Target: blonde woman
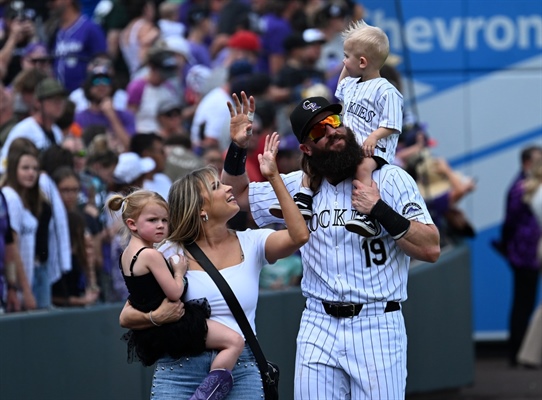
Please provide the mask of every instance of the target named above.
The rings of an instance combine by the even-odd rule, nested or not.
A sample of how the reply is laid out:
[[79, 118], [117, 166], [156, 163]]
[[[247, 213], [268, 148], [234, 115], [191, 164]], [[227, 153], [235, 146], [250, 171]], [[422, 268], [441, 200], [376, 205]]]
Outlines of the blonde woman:
[[[222, 185], [215, 168], [208, 167], [194, 171], [173, 183], [168, 199], [170, 209], [169, 218], [170, 233], [168, 242], [159, 249], [168, 257], [184, 250], [184, 244], [196, 243], [207, 256], [228, 282], [243, 308], [252, 327], [255, 331], [255, 317], [259, 286], [259, 275], [264, 264], [272, 264], [279, 259], [291, 255], [308, 241], [309, 233], [303, 218], [279, 175], [275, 160], [279, 143], [278, 134], [266, 138], [263, 154], [259, 154], [260, 170], [269, 181], [281, 205], [288, 229], [276, 231], [269, 229], [238, 231], [228, 229], [227, 222], [240, 211], [230, 185]], [[212, 351], [206, 351], [197, 356], [183, 357], [181, 362], [171, 357], [164, 357], [159, 360], [153, 379], [153, 392], [155, 397], [161, 399], [188, 399], [208, 373], [217, 352]], [[210, 277], [188, 252], [184, 251], [188, 261], [187, 277], [190, 284], [186, 294], [186, 300], [206, 297], [211, 307], [211, 319], [227, 326], [242, 335], [241, 330], [220, 292]], [[228, 398], [239, 400], [252, 400], [263, 396], [261, 378], [254, 356], [246, 344], [233, 371], [233, 387]], [[120, 316], [121, 325], [134, 329], [153, 326], [149, 316], [136, 310], [127, 302]], [[175, 306], [169, 305], [152, 312], [154, 322], [161, 324], [178, 319], [184, 312], [181, 305]], [[210, 394], [220, 390], [220, 382], [189, 399], [218, 399]]]

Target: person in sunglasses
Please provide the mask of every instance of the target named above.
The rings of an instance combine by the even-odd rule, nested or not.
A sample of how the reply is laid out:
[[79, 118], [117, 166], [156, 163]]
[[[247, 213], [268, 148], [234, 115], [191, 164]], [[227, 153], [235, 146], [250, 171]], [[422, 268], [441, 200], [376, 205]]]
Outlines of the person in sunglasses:
[[[335, 95], [344, 105], [344, 123], [352, 129], [358, 143], [362, 147], [364, 155], [363, 161], [359, 164], [355, 177], [367, 186], [371, 184], [373, 171], [385, 164], [394, 162], [399, 135], [402, 129], [403, 111], [403, 99], [401, 93], [387, 80], [379, 74], [389, 54], [389, 41], [385, 33], [380, 28], [369, 26], [362, 20], [353, 23], [343, 31], [344, 43], [344, 51], [343, 68]], [[381, 232], [381, 228], [377, 221], [365, 214], [355, 212], [351, 219], [346, 221], [345, 229], [366, 237], [378, 236]], [[306, 219], [312, 218], [312, 203], [314, 194], [319, 182], [306, 175], [302, 183], [299, 193], [295, 195], [295, 200]], [[338, 112], [315, 125], [309, 133], [309, 138], [316, 142], [325, 135], [326, 125], [336, 128], [343, 123]], [[282, 213], [278, 204], [273, 204], [269, 210], [274, 216], [281, 217]]]
[[[301, 170], [281, 176], [291, 195], [295, 193], [305, 175], [319, 184], [314, 196], [312, 218], [308, 221], [309, 241], [300, 248], [303, 270], [301, 289], [306, 301], [298, 332], [295, 369], [294, 400], [319, 399], [334, 400], [349, 398], [402, 399], [405, 395], [407, 368], [407, 341], [401, 303], [407, 299], [407, 286], [410, 258], [434, 263], [440, 256], [439, 232], [413, 179], [406, 171], [395, 165], [386, 164], [372, 174], [373, 181], [368, 185], [354, 179], [358, 165], [365, 158], [352, 130], [338, 121], [343, 106], [332, 104], [324, 97], [309, 97], [298, 103], [289, 116], [302, 153]], [[235, 104], [230, 104], [232, 142], [225, 158], [222, 182], [231, 186], [241, 210], [250, 211], [255, 223], [261, 227], [282, 221], [269, 213], [269, 206], [277, 200], [268, 182], [249, 182], [244, 163], [251, 125], [249, 118], [256, 109], [255, 100], [242, 94], [241, 100], [234, 96]], [[370, 215], [383, 227], [381, 236], [366, 238], [344, 229], [345, 220], [355, 211]]]
[[132, 113], [126, 110], [117, 109], [113, 101], [113, 96], [115, 92], [115, 88], [109, 68], [104, 65], [97, 65], [89, 71], [83, 87], [85, 97], [88, 101], [88, 108], [81, 111], [76, 112], [75, 121], [80, 125], [82, 129], [86, 129], [92, 126], [100, 126], [105, 128], [109, 137], [115, 145], [121, 149], [128, 150], [131, 138], [135, 133], [135, 119]]

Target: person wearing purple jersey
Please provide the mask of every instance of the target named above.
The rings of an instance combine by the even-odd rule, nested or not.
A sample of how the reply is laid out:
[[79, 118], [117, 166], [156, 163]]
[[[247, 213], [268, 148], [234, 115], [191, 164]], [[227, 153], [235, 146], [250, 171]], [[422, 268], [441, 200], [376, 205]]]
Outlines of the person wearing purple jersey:
[[75, 121], [84, 129], [94, 126], [100, 126], [105, 127], [113, 140], [124, 149], [128, 149], [130, 143], [130, 139], [135, 133], [135, 120], [134, 116], [131, 112], [117, 109], [114, 105], [112, 96], [115, 90], [113, 84], [112, 77], [106, 66], [97, 66], [90, 70], [83, 86], [84, 94], [90, 105], [84, 110], [77, 112], [75, 116]]
[[[336, 127], [343, 123], [352, 129], [358, 143], [362, 148], [365, 157], [358, 167], [355, 178], [369, 186], [372, 180], [372, 172], [387, 163], [393, 163], [399, 135], [402, 129], [403, 109], [403, 99], [401, 93], [379, 73], [389, 54], [389, 41], [382, 29], [367, 25], [363, 20], [353, 23], [343, 31], [344, 43], [344, 65], [335, 96], [344, 103], [344, 116], [330, 115], [328, 123]], [[346, 221], [345, 229], [366, 237], [378, 236], [382, 227], [369, 216], [356, 212], [352, 219]], [[309, 185], [308, 176], [303, 182], [300, 191], [296, 196], [296, 202], [308, 220], [312, 215], [312, 201], [314, 186]], [[276, 216], [280, 216], [280, 208], [276, 204], [271, 206], [271, 212]], [[323, 136], [323, 127], [315, 140]]]
[[257, 71], [267, 73], [273, 76], [284, 66], [286, 56], [286, 52], [283, 45], [284, 40], [291, 34], [292, 28], [289, 19], [300, 7], [298, 1], [280, 0], [261, 0], [252, 2], [252, 8], [259, 16], [258, 24], [259, 34], [261, 38], [262, 49], [257, 66]]
[[524, 201], [526, 179], [532, 174], [532, 169], [542, 158], [542, 146], [528, 146], [522, 150], [520, 157], [521, 161], [521, 169], [509, 188], [506, 197], [505, 219], [502, 227], [500, 243], [496, 244], [512, 268], [513, 276], [513, 297], [509, 320], [509, 328], [508, 351], [509, 363], [512, 367], [517, 365], [517, 355], [536, 304], [537, 292], [540, 270], [540, 265], [536, 257], [538, 242], [541, 235], [541, 231], [536, 218], [528, 203]]
[[194, 4], [190, 9], [188, 16], [188, 32], [187, 37], [190, 47], [190, 51], [194, 59], [194, 65], [203, 65], [207, 67], [211, 67], [211, 57], [209, 47], [207, 43], [208, 38], [211, 36], [215, 26], [211, 14], [210, 8], [206, 6]]
[[78, 0], [54, 0], [49, 3], [52, 16], [59, 19], [59, 26], [52, 41], [51, 53], [55, 58], [53, 67], [55, 76], [63, 85], [69, 93], [81, 86], [85, 79], [87, 72], [87, 65], [96, 54], [106, 52], [106, 42], [105, 35], [101, 28], [81, 13], [81, 7]]
[[[401, 303], [407, 299], [407, 286], [410, 258], [434, 263], [440, 256], [439, 234], [414, 180], [401, 167], [386, 164], [373, 172], [371, 185], [367, 185], [354, 178], [358, 165], [365, 156], [350, 128], [325, 122], [329, 117], [343, 111], [340, 104], [330, 104], [323, 96], [302, 99], [289, 116], [302, 153], [302, 170], [281, 176], [291, 195], [299, 188], [304, 173], [319, 184], [315, 193], [313, 215], [307, 224], [311, 233], [308, 243], [300, 249], [303, 263], [302, 292], [307, 299], [297, 339], [294, 387], [294, 399], [324, 399], [329, 400], [350, 398], [400, 399], [405, 397], [407, 341]], [[242, 102], [234, 95], [235, 107], [230, 104], [232, 142], [225, 159], [222, 181], [231, 187], [241, 209], [250, 210], [257, 225], [262, 226], [281, 221], [269, 213], [269, 206], [277, 200], [268, 182], [249, 182], [244, 164], [251, 126], [250, 118], [256, 109], [254, 99], [242, 94]], [[378, 236], [367, 238], [344, 230], [345, 220], [356, 211], [371, 215], [383, 228]], [[322, 130], [324, 135], [316, 137]]]

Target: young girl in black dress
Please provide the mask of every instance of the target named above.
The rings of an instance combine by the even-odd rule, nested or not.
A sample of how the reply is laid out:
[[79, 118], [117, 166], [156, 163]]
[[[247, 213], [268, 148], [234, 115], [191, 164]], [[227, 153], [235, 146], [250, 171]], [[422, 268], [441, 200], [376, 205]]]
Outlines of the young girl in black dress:
[[238, 333], [222, 324], [208, 319], [210, 315], [210, 308], [206, 299], [192, 300], [184, 304], [185, 314], [178, 322], [161, 325], [156, 324], [152, 318], [152, 310], [156, 309], [166, 297], [173, 302], [181, 298], [188, 283], [185, 278], [188, 262], [182, 255], [175, 255], [170, 258], [168, 263], [161, 253], [154, 248], [154, 244], [164, 241], [168, 234], [168, 206], [165, 200], [158, 194], [149, 190], [139, 189], [125, 196], [115, 194], [108, 199], [107, 206], [112, 213], [121, 209], [122, 219], [130, 234], [130, 240], [119, 261], [121, 270], [129, 292], [129, 301], [133, 307], [148, 314], [150, 320], [155, 326], [149, 329], [131, 330], [124, 336], [128, 343], [129, 361], [133, 359], [134, 353], [144, 365], [150, 366], [166, 354], [176, 358], [203, 353], [206, 348], [220, 350], [212, 364], [210, 372], [192, 399], [204, 398], [197, 395], [212, 382], [223, 381], [209, 399], [224, 399], [234, 383], [230, 373], [244, 347], [244, 340]]

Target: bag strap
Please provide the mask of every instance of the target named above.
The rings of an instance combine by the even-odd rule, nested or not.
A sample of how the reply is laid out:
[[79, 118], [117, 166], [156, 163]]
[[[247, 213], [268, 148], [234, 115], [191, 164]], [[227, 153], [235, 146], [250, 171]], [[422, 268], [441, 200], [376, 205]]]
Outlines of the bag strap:
[[200, 265], [209, 275], [213, 280], [222, 294], [224, 298], [241, 329], [255, 357], [262, 375], [266, 374], [268, 370], [267, 361], [250, 325], [245, 313], [228, 283], [208, 258], [198, 245], [195, 242], [185, 246]]

